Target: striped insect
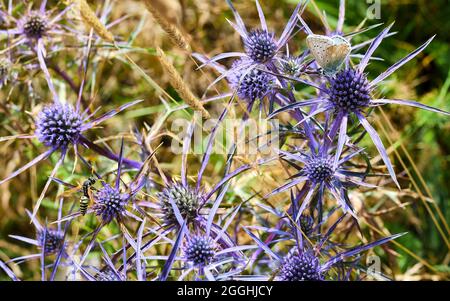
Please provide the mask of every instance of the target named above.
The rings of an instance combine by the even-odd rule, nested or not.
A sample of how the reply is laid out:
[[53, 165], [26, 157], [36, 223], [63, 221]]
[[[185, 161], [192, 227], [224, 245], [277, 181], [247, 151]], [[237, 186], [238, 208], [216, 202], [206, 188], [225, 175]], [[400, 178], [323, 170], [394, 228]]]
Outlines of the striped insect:
[[80, 199], [80, 205], [79, 203], [80, 208], [80, 212], [83, 216], [86, 214], [90, 201], [93, 201], [92, 188], [92, 186], [96, 183], [96, 179], [94, 177], [90, 177], [85, 181], [83, 182], [82, 187], [83, 194], [81, 198]]

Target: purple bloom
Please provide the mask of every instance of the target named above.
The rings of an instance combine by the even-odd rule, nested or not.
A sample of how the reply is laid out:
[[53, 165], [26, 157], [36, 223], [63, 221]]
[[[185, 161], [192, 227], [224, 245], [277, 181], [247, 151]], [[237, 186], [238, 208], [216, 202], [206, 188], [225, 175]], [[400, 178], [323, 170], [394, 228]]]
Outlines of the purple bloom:
[[[67, 256], [66, 249], [65, 251], [66, 245], [64, 240], [65, 234], [65, 230], [62, 229], [60, 221], [58, 224], [56, 229], [49, 228], [47, 225], [43, 226], [41, 224], [28, 210], [25, 211], [30, 218], [36, 231], [36, 238], [34, 239], [22, 236], [14, 235], [8, 235], [12, 238], [35, 246], [42, 252], [29, 255], [18, 257], [11, 260], [15, 262], [19, 262], [31, 259], [41, 258], [52, 255], [57, 255], [57, 259], [62, 256]], [[60, 215], [62, 209], [60, 205], [59, 210]]]
[[[69, 104], [63, 104], [59, 102], [55, 102], [43, 108], [36, 121], [36, 130], [34, 135], [21, 135], [7, 138], [20, 138], [25, 139], [38, 138], [39, 141], [49, 148], [49, 149], [29, 162], [14, 172], [4, 179], [0, 181], [0, 185], [13, 178], [43, 160], [47, 158], [56, 151], [60, 151], [60, 157], [53, 170], [36, 203], [33, 213], [35, 215], [46, 192], [52, 179], [55, 175], [58, 169], [62, 164], [70, 146], [74, 147], [75, 154], [79, 155], [78, 152], [78, 145], [91, 149], [104, 156], [117, 161], [118, 156], [95, 144], [86, 138], [83, 133], [115, 115], [125, 109], [140, 102], [140, 100], [123, 105], [97, 118], [90, 120], [93, 115], [88, 115], [87, 111], [81, 112]], [[126, 159], [122, 161], [129, 166], [138, 169], [141, 167], [141, 163]]]
[[[337, 224], [343, 220], [344, 214], [330, 227], [326, 234], [320, 236], [318, 241], [313, 244], [306, 247], [302, 247], [303, 244], [301, 238], [295, 238], [296, 243], [285, 256], [280, 256], [271, 249], [269, 244], [264, 243], [254, 234], [245, 228], [244, 229], [265, 253], [272, 258], [269, 262], [276, 261], [280, 268], [270, 277], [282, 281], [317, 281], [333, 279], [327, 272], [334, 267], [338, 265], [348, 258], [356, 256], [365, 251], [386, 243], [399, 237], [406, 233], [395, 234], [364, 245], [361, 245], [342, 251], [333, 250], [333, 247], [327, 248], [324, 247], [330, 236], [336, 228]], [[277, 243], [282, 242], [292, 241], [293, 237], [282, 237], [273, 241]], [[324, 259], [322, 262], [318, 256], [319, 252]], [[347, 280], [348, 276], [342, 278], [341, 280]], [[277, 232], [285, 233], [280, 231]]]
[[264, 14], [258, 0], [256, 2], [256, 4], [261, 24], [261, 28], [248, 31], [242, 19], [230, 0], [226, 0], [234, 15], [236, 23], [228, 21], [240, 35], [244, 44], [245, 52], [229, 52], [220, 54], [204, 61], [200, 68], [204, 66], [209, 65], [216, 67], [216, 62], [228, 58], [240, 58], [239, 63], [234, 64], [230, 70], [223, 72], [214, 82], [210, 84], [207, 90], [222, 79], [227, 77], [231, 74], [246, 74], [255, 69], [266, 67], [273, 73], [275, 64], [282, 56], [278, 55], [280, 51], [287, 43], [291, 36], [294, 29], [297, 24], [297, 15], [302, 7], [301, 2], [297, 5], [279, 39], [275, 39], [275, 34], [268, 29]]
[[305, 119], [311, 118], [320, 113], [330, 111], [333, 113], [334, 119], [331, 121], [330, 130], [328, 137], [333, 141], [339, 131], [338, 149], [342, 149], [347, 129], [347, 125], [350, 115], [356, 115], [359, 122], [365, 129], [373, 141], [381, 156], [393, 180], [399, 187], [394, 170], [380, 137], [367, 120], [365, 113], [368, 108], [388, 104], [397, 104], [410, 106], [448, 115], [450, 115], [450, 113], [410, 100], [392, 99], [373, 99], [371, 95], [372, 91], [385, 79], [399, 68], [416, 56], [419, 53], [431, 42], [432, 38], [414, 51], [393, 65], [373, 80], [369, 81], [364, 71], [372, 55], [383, 39], [387, 36], [392, 25], [390, 25], [379, 34], [371, 43], [366, 53], [362, 58], [359, 64], [354, 68], [349, 67], [339, 72], [333, 77], [328, 77], [328, 84], [326, 89], [316, 98], [299, 102], [285, 106], [275, 111], [272, 115], [278, 114], [283, 111], [295, 109], [307, 105], [312, 105], [316, 106]]
[[126, 207], [125, 207], [130, 199], [130, 195], [126, 193], [121, 193], [120, 190], [114, 188], [107, 184], [103, 184], [105, 185], [94, 194], [95, 204], [93, 207], [95, 214], [101, 217], [102, 223], [106, 224], [110, 222], [114, 219], [120, 219], [125, 215]]
[[294, 248], [290, 253], [283, 258], [281, 268], [279, 274], [280, 280], [285, 281], [316, 281], [323, 280], [323, 276], [320, 267], [320, 263], [318, 258], [314, 255], [312, 251], [307, 251], [299, 254], [298, 249]]
[[187, 261], [191, 263], [195, 266], [204, 266], [209, 264], [213, 259], [215, 255], [216, 251], [216, 246], [214, 241], [210, 238], [205, 236], [197, 235], [193, 235], [187, 239], [182, 249], [184, 256]]
[[245, 49], [247, 54], [249, 58], [255, 62], [260, 63], [264, 63], [273, 58], [276, 53], [278, 47], [274, 37], [275, 34], [266, 30], [261, 30], [258, 29], [250, 31], [244, 41]]
[[42, 38], [47, 35], [50, 28], [50, 25], [47, 19], [48, 19], [46, 15], [40, 11], [31, 11], [19, 20], [18, 24], [18, 28], [20, 32], [30, 40], [37, 40]]
[[64, 148], [71, 144], [77, 144], [82, 131], [83, 119], [81, 115], [75, 111], [75, 110], [70, 104], [63, 104], [57, 103], [44, 107], [41, 112], [40, 112], [36, 121], [36, 129], [35, 134], [39, 141], [48, 147], [59, 148]]
[[259, 69], [253, 69], [248, 71], [235, 67], [245, 63], [249, 59], [239, 59], [233, 63], [232, 70], [238, 70], [229, 74], [228, 79], [232, 88], [236, 91], [240, 99], [247, 101], [250, 108], [257, 99], [261, 100], [265, 97], [273, 93], [274, 93], [276, 79], [274, 76]]
[[355, 216], [355, 214], [347, 196], [347, 187], [357, 185], [369, 187], [376, 187], [373, 185], [363, 182], [364, 173], [350, 171], [346, 164], [347, 162], [362, 151], [353, 152], [346, 156], [341, 158], [344, 142], [341, 148], [337, 149], [334, 153], [331, 153], [331, 149], [324, 146], [316, 153], [313, 149], [308, 153], [298, 151], [291, 153], [280, 150], [280, 153], [286, 161], [299, 170], [291, 180], [286, 184], [272, 191], [268, 196], [276, 194], [289, 189], [299, 184], [304, 183], [303, 187], [300, 194], [304, 197], [301, 206], [295, 216], [299, 218], [310, 203], [315, 193], [318, 192], [319, 197], [318, 201], [321, 205], [325, 189], [329, 191], [337, 201], [342, 208], [344, 212], [349, 212]]
[[212, 235], [200, 233], [200, 229], [196, 234], [185, 234], [187, 228], [185, 223], [181, 226], [171, 252], [167, 259], [160, 277], [161, 280], [166, 280], [169, 272], [176, 258], [177, 251], [181, 249], [181, 255], [178, 259], [184, 263], [183, 266], [184, 272], [178, 280], [182, 280], [194, 270], [195, 280], [207, 280], [211, 281], [222, 280], [226, 280], [242, 271], [245, 265], [246, 259], [241, 251], [254, 247], [252, 246], [236, 246], [227, 236], [226, 231], [237, 211], [235, 211], [227, 222], [226, 220], [224, 228], [216, 227], [216, 231], [211, 232]]
[[365, 75], [351, 68], [340, 71], [332, 78], [330, 78], [328, 91], [326, 96], [329, 102], [334, 106], [336, 111], [339, 111], [349, 113], [362, 109], [367, 108], [371, 100], [369, 83]]
[[37, 241], [40, 248], [44, 249], [44, 253], [47, 254], [54, 254], [58, 252], [62, 248], [64, 243], [63, 239], [65, 234], [61, 231], [56, 230], [52, 229], [44, 228], [42, 231], [38, 232], [37, 237]]
[[172, 205], [171, 200], [175, 203], [184, 221], [185, 218], [188, 222], [192, 222], [198, 215], [200, 206], [203, 202], [203, 198], [202, 194], [197, 191], [193, 188], [188, 185], [184, 187], [180, 182], [175, 182], [164, 188], [161, 192], [156, 195], [160, 203], [160, 207], [166, 224], [168, 225], [172, 224], [177, 223], [177, 219]]
[[4, 33], [9, 36], [15, 36], [18, 38], [13, 45], [15, 47], [25, 44], [33, 51], [35, 52], [39, 62], [40, 67], [45, 75], [46, 80], [55, 101], [58, 97], [45, 61], [46, 53], [47, 53], [45, 43], [52, 38], [56, 36], [60, 36], [66, 33], [67, 28], [63, 26], [59, 23], [70, 7], [70, 5], [56, 15], [53, 15], [54, 10], [47, 10], [46, 8], [47, 0], [43, 0], [38, 10], [33, 10], [31, 5], [29, 6], [21, 18], [17, 19], [11, 15], [13, 10], [12, 6], [12, 1], [9, 2], [8, 13], [4, 13], [9, 23], [13, 23], [16, 26], [5, 30], [1, 30], [0, 33]]

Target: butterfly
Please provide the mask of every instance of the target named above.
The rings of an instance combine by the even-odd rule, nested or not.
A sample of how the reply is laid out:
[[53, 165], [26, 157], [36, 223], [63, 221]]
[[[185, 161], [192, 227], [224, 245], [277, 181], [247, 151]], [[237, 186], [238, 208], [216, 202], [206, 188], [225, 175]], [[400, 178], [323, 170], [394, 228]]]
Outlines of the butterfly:
[[315, 59], [318, 65], [322, 68], [325, 75], [332, 76], [337, 72], [345, 60], [349, 55], [351, 51], [351, 44], [344, 38], [340, 36], [333, 36], [331, 37], [320, 35], [311, 34], [307, 36], [306, 41], [307, 45], [310, 50], [312, 55]]

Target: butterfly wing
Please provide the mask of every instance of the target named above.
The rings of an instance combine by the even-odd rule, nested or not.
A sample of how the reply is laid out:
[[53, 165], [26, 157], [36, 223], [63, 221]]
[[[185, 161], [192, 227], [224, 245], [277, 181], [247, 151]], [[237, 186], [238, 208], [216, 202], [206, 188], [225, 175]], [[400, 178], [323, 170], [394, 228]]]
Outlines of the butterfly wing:
[[333, 40], [329, 37], [321, 35], [318, 35], [312, 34], [307, 36], [306, 41], [308, 47], [312, 55], [320, 67], [324, 68], [326, 65], [327, 49], [332, 46], [334, 45]]
[[349, 42], [345, 38], [337, 36], [332, 37], [333, 45], [329, 46], [325, 51], [325, 56], [323, 68], [326, 74], [334, 75], [339, 68], [347, 58], [351, 51], [351, 46]]

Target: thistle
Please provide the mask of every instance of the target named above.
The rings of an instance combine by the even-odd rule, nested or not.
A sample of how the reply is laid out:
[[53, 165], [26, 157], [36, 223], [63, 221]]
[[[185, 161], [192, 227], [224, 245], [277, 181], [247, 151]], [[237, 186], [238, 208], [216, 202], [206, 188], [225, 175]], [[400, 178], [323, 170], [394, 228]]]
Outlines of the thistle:
[[44, 229], [37, 233], [37, 240], [39, 247], [44, 250], [42, 251], [47, 255], [54, 254], [60, 251], [63, 246], [64, 240], [63, 241], [64, 234], [63, 232], [56, 230], [45, 228]]
[[40, 11], [31, 11], [26, 15], [24, 16], [22, 20], [20, 20], [19, 27], [24, 36], [28, 39], [37, 41], [47, 35], [48, 30], [50, 29], [50, 25], [47, 19], [47, 16]]
[[353, 69], [349, 68], [341, 71], [329, 80], [329, 86], [326, 97], [330, 104], [332, 104], [337, 112], [351, 113], [366, 109], [369, 105], [371, 100], [369, 83], [365, 75]]
[[[29, 216], [31, 220], [36, 232], [36, 237], [35, 239], [27, 237], [15, 235], [8, 235], [12, 238], [35, 246], [41, 250], [41, 253], [36, 253], [15, 258], [11, 260], [15, 262], [19, 261], [26, 260], [36, 259], [52, 255], [56, 255], [58, 259], [62, 257], [67, 257], [66, 249], [65, 234], [65, 230], [62, 229], [62, 225], [59, 221], [56, 229], [50, 228], [46, 225], [44, 226], [34, 217], [30, 211], [26, 210], [27, 215]], [[59, 206], [59, 214], [61, 214], [62, 206]]]
[[70, 104], [64, 104], [57, 103], [44, 107], [41, 112], [40, 112], [36, 121], [36, 127], [35, 134], [39, 141], [45, 145], [45, 146], [57, 149], [65, 148], [70, 144], [77, 144], [82, 131], [83, 119], [81, 115], [75, 111], [75, 110]]
[[93, 210], [95, 214], [101, 217], [102, 223], [107, 224], [114, 219], [121, 219], [125, 215], [126, 205], [130, 198], [130, 194], [122, 193], [116, 189], [107, 184], [105, 184], [94, 196], [95, 201], [95, 205], [93, 206]]
[[54, 10], [46, 10], [47, 0], [43, 0], [40, 5], [39, 9], [33, 9], [32, 5], [28, 6], [27, 10], [21, 17], [17, 19], [9, 13], [13, 12], [12, 1], [9, 1], [7, 12], [3, 13], [5, 17], [12, 24], [16, 25], [4, 30], [0, 30], [0, 32], [12, 37], [18, 37], [18, 42], [13, 45], [16, 47], [26, 45], [36, 54], [40, 67], [44, 74], [49, 87], [55, 101], [58, 97], [45, 61], [47, 52], [45, 44], [56, 37], [66, 33], [66, 28], [60, 24], [64, 16], [70, 7], [69, 6], [61, 12], [53, 16]]
[[184, 244], [183, 249], [184, 256], [187, 261], [191, 263], [195, 266], [205, 266], [209, 264], [213, 259], [216, 253], [215, 248], [215, 244], [213, 240], [208, 237], [204, 237], [200, 235], [195, 235], [187, 239], [186, 243]]
[[[4, 179], [0, 181], [0, 185], [10, 180], [41, 161], [48, 158], [54, 153], [60, 151], [60, 157], [53, 170], [36, 203], [33, 214], [36, 213], [45, 194], [53, 178], [62, 164], [68, 151], [71, 146], [75, 148], [80, 145], [88, 149], [92, 149], [101, 155], [116, 161], [118, 160], [118, 156], [92, 142], [83, 135], [84, 132], [94, 127], [125, 109], [140, 102], [140, 100], [126, 104], [95, 119], [89, 120], [91, 116], [87, 115], [87, 112], [80, 112], [80, 107], [75, 108], [69, 104], [64, 104], [57, 102], [44, 107], [38, 115], [36, 122], [36, 130], [34, 135], [20, 135], [9, 138], [16, 138], [29, 139], [36, 138], [49, 149], [47, 150], [14, 172]], [[141, 163], [126, 159], [122, 159], [124, 163], [134, 168], [139, 169], [142, 165]]]
[[387, 36], [392, 26], [391, 24], [379, 34], [371, 43], [367, 51], [359, 63], [355, 68], [348, 68], [339, 72], [333, 77], [328, 77], [328, 87], [318, 98], [305, 100], [294, 104], [287, 105], [276, 111], [276, 114], [284, 111], [297, 109], [306, 105], [314, 105], [315, 107], [305, 119], [309, 119], [323, 112], [330, 111], [334, 113], [334, 119], [331, 121], [329, 137], [332, 141], [338, 132], [340, 136], [338, 149], [342, 148], [344, 142], [343, 138], [346, 134], [348, 120], [351, 115], [355, 115], [360, 123], [365, 129], [371, 138], [379, 152], [384, 162], [393, 181], [400, 187], [396, 177], [395, 172], [381, 140], [375, 129], [371, 126], [366, 117], [366, 109], [387, 104], [397, 104], [415, 107], [447, 115], [450, 115], [450, 113], [411, 100], [391, 99], [373, 99], [371, 94], [376, 87], [385, 79], [399, 68], [405, 64], [426, 48], [433, 38], [431, 38], [421, 46], [405, 57], [393, 65], [373, 80], [369, 81], [364, 73], [366, 67], [373, 54], [383, 39]]
[[240, 59], [233, 63], [232, 70], [239, 70], [229, 74], [228, 79], [232, 88], [237, 91], [239, 98], [248, 102], [248, 107], [251, 108], [256, 100], [261, 100], [270, 95], [274, 93], [276, 78], [270, 74], [258, 69], [253, 69], [248, 72], [238, 67], [241, 64], [245, 64], [246, 59]]
[[249, 58], [255, 62], [260, 63], [264, 63], [273, 58], [276, 53], [278, 47], [274, 37], [276, 35], [266, 30], [256, 30], [250, 31], [244, 41], [245, 49], [247, 54]]
[[166, 224], [171, 224], [176, 223], [177, 220], [171, 203], [171, 199], [174, 202], [181, 214], [182, 218], [187, 220], [189, 222], [193, 221], [198, 215], [200, 206], [203, 202], [202, 196], [191, 187], [189, 186], [184, 186], [180, 183], [176, 182], [161, 190], [163, 191], [159, 193], [158, 192], [157, 197], [159, 200], [164, 219]]
[[333, 149], [324, 142], [319, 151], [317, 152], [312, 148], [309, 153], [297, 150], [292, 153], [280, 150], [280, 153], [289, 164], [298, 169], [296, 175], [286, 184], [273, 190], [267, 197], [274, 195], [287, 190], [301, 183], [305, 183], [301, 191], [304, 196], [302, 203], [296, 214], [299, 218], [312, 200], [315, 193], [318, 193], [318, 204], [322, 204], [324, 193], [327, 189], [330, 192], [344, 211], [356, 216], [347, 194], [347, 188], [353, 186], [374, 187], [376, 186], [364, 182], [364, 173], [354, 171], [350, 171], [346, 164], [357, 155], [361, 153], [362, 149], [352, 152], [346, 156], [342, 156], [342, 151], [345, 144], [345, 136], [343, 146], [333, 151]]
[[[331, 280], [334, 278], [328, 274], [331, 269], [340, 264], [345, 260], [358, 255], [368, 250], [384, 244], [397, 238], [406, 233], [397, 234], [377, 240], [373, 242], [353, 247], [343, 251], [335, 251], [335, 255], [330, 255], [330, 250], [321, 250], [336, 227], [337, 224], [343, 220], [344, 214], [333, 224], [324, 236], [322, 236], [317, 244], [312, 246], [303, 247], [300, 238], [290, 237], [281, 237], [275, 241], [279, 243], [283, 242], [296, 241], [296, 245], [292, 247], [286, 255], [282, 256], [274, 252], [269, 245], [263, 242], [255, 235], [246, 229], [246, 231], [250, 236], [265, 253], [271, 257], [271, 261], [275, 260], [279, 267], [270, 278], [275, 277], [275, 279], [282, 281], [314, 281]], [[324, 259], [319, 259], [319, 253]], [[260, 280], [266, 280], [269, 278], [260, 278]], [[344, 279], [348, 280], [348, 276]]]
[[322, 272], [320, 268], [320, 264], [319, 260], [313, 253], [309, 251], [298, 254], [298, 249], [293, 249], [284, 259], [283, 257], [281, 268], [279, 274], [280, 280], [285, 281], [316, 281], [323, 280]]
[[261, 24], [261, 28], [248, 31], [241, 17], [230, 0], [226, 0], [234, 15], [236, 23], [229, 21], [232, 26], [239, 34], [243, 40], [245, 52], [233, 52], [220, 54], [204, 61], [200, 68], [207, 65], [212, 66], [216, 68], [216, 62], [226, 58], [240, 58], [240, 63], [233, 64], [232, 68], [222, 73], [207, 89], [211, 87], [220, 80], [227, 77], [232, 74], [245, 74], [262, 67], [265, 67], [272, 72], [276, 72], [275, 66], [280, 61], [283, 56], [279, 55], [282, 48], [286, 45], [292, 34], [297, 22], [297, 16], [302, 8], [302, 3], [299, 3], [296, 7], [279, 38], [275, 39], [275, 34], [268, 29], [264, 14], [258, 0], [256, 2], [256, 4]]

